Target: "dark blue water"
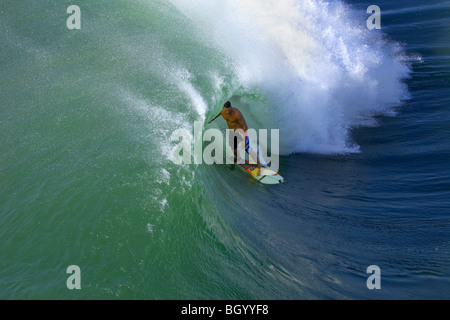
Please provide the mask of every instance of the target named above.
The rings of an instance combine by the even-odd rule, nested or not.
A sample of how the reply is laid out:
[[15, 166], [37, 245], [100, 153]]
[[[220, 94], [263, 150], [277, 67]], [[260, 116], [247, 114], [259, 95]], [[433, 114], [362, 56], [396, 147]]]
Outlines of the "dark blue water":
[[[406, 81], [411, 97], [396, 109], [396, 115], [391, 117], [382, 116], [376, 117], [377, 126], [352, 129], [352, 137], [361, 148], [358, 154], [326, 156], [302, 153], [283, 158], [281, 166], [287, 178], [287, 183], [269, 192], [274, 200], [260, 209], [264, 224], [248, 222], [251, 237], [272, 254], [274, 260], [281, 261], [295, 279], [313, 279], [309, 288], [315, 298], [446, 299], [450, 298], [450, 142], [450, 1], [382, 1], [377, 3], [382, 10], [382, 29], [388, 37], [401, 44], [409, 55], [421, 59], [411, 59], [412, 77]], [[382, 290], [369, 291], [366, 286], [366, 268], [375, 264], [381, 268]], [[362, 10], [372, 3], [355, 2], [354, 7]]]
[[[312, 153], [297, 153], [281, 159], [281, 171], [288, 181], [277, 188], [263, 190], [267, 198], [258, 200], [258, 205], [246, 208], [245, 201], [240, 201], [242, 215], [232, 217], [233, 223], [277, 268], [286, 290], [277, 294], [283, 298], [358, 299], [450, 299], [450, 110], [450, 1], [382, 1], [377, 3], [382, 10], [382, 31], [385, 37], [400, 44], [407, 55], [408, 64], [412, 70], [411, 77], [405, 80], [411, 97], [394, 109], [395, 116], [375, 116], [376, 125], [372, 127], [354, 127], [351, 132], [352, 139], [360, 148], [360, 152], [346, 155], [319, 155]], [[371, 264], [381, 268], [381, 290], [369, 290], [365, 282], [371, 274], [365, 273]], [[372, 3], [356, 2], [351, 5], [362, 13]], [[259, 196], [248, 191], [252, 200]]]

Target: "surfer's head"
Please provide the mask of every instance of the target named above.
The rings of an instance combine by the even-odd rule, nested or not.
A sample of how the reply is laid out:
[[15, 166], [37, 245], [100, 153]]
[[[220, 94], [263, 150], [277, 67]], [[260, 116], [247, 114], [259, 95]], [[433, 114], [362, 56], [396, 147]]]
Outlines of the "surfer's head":
[[228, 100], [224, 105], [224, 109], [226, 114], [231, 114], [232, 111], [232, 107], [230, 102]]

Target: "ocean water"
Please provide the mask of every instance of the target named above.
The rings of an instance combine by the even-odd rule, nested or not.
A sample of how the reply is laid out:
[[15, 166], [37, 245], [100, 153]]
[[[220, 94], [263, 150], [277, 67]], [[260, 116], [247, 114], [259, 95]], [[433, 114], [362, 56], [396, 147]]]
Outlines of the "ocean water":
[[[1, 0], [0, 13], [0, 299], [450, 299], [450, 1], [425, 0], [395, 1], [257, 0], [168, 0], [55, 1]], [[250, 129], [280, 129], [280, 172], [287, 182], [276, 186], [259, 185], [243, 172], [224, 165], [175, 164], [171, 136], [179, 128], [193, 133], [195, 121], [204, 122], [204, 128], [227, 129], [223, 118], [207, 125], [227, 99], [243, 113]], [[381, 29], [367, 29], [368, 7], [375, 4], [381, 8]], [[68, 30], [68, 5], [75, 4], [81, 9], [81, 29]], [[81, 289], [69, 291], [67, 267], [79, 266]], [[379, 266], [381, 289], [368, 290], [368, 266]]]

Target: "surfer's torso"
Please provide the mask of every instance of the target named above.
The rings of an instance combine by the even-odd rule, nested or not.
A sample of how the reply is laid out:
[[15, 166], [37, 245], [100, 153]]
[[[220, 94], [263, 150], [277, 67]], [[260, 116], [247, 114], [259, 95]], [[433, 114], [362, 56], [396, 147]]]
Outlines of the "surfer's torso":
[[229, 128], [229, 129], [236, 130], [244, 130], [244, 132], [246, 132], [248, 128], [245, 120], [242, 114], [238, 109], [234, 108], [229, 108], [232, 110], [226, 110], [228, 109], [224, 108], [221, 113], [223, 117], [226, 121]]

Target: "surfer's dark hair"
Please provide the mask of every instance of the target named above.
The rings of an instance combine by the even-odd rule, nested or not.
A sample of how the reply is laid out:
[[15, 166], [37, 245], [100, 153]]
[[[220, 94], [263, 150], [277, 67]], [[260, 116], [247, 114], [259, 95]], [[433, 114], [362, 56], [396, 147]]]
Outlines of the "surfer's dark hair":
[[224, 104], [224, 108], [230, 108], [231, 107], [231, 103], [228, 101]]

